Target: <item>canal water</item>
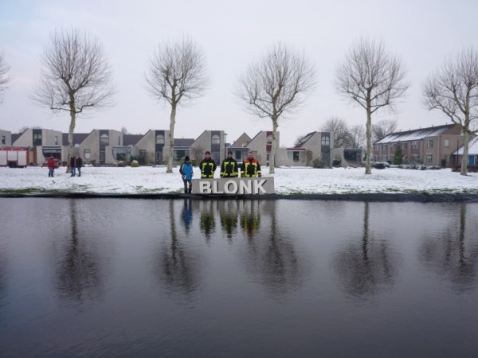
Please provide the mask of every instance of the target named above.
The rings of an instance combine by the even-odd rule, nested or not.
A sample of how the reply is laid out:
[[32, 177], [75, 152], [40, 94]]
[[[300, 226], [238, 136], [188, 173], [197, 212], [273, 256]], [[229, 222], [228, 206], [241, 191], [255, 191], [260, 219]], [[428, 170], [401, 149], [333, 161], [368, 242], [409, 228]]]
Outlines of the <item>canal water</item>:
[[248, 201], [87, 199], [1, 198], [0, 203], [0, 357], [445, 357], [476, 357], [478, 350], [478, 204], [371, 203], [320, 201]]

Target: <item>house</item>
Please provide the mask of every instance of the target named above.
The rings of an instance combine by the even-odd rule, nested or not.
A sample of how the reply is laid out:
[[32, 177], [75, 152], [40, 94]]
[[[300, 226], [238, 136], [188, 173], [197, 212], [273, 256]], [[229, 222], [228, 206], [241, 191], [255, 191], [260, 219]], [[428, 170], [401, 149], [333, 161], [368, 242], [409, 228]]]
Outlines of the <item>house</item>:
[[29, 128], [22, 133], [14, 136], [12, 134], [12, 146], [29, 148], [29, 160], [31, 164], [42, 164], [46, 160], [45, 158], [51, 155], [60, 160], [63, 160], [62, 151], [62, 133], [54, 130], [33, 128]]
[[[174, 151], [173, 164], [177, 165], [181, 164], [181, 162], [184, 158], [186, 156], [190, 156], [190, 149], [193, 144], [196, 140], [193, 138], [178, 138], [174, 139]], [[197, 159], [195, 158], [190, 158], [193, 159]]]
[[[268, 167], [272, 148], [273, 132], [271, 131], [260, 131], [251, 139], [247, 145], [247, 150], [253, 153], [255, 158], [259, 161], [261, 165]], [[276, 145], [278, 150], [280, 141], [279, 131], [277, 132]]]
[[206, 151], [209, 151], [211, 153], [211, 157], [216, 163], [220, 163], [226, 156], [225, 132], [220, 130], [205, 130], [191, 145], [189, 149], [191, 160], [195, 159], [197, 162], [201, 161], [204, 157]]
[[279, 148], [276, 154], [276, 164], [280, 166], [317, 166], [320, 162], [320, 166], [324, 166], [329, 167], [331, 164], [331, 148], [333, 148], [333, 137], [330, 132], [321, 132], [316, 131], [306, 134], [294, 147], [288, 148]]
[[240, 137], [229, 146], [228, 145], [227, 150], [232, 152], [233, 157], [236, 161], [241, 162], [247, 157], [248, 153], [248, 148], [247, 146], [251, 139], [246, 133], [243, 133]]
[[132, 149], [131, 155], [137, 156], [142, 164], [163, 164], [167, 163], [169, 148], [169, 130], [155, 130], [151, 129], [143, 135], [124, 135], [124, 139], [128, 142], [123, 144], [126, 146], [129, 145]]
[[95, 129], [88, 134], [80, 143], [74, 143], [74, 152], [80, 154], [84, 159], [88, 163], [104, 165], [105, 164], [113, 164], [118, 161], [113, 156], [113, 147], [123, 147], [123, 133], [116, 130]]
[[398, 145], [402, 147], [403, 158], [402, 162], [405, 164], [422, 164], [445, 167], [453, 166], [452, 155], [463, 143], [464, 138], [458, 125], [453, 124], [419, 129], [392, 133], [373, 144], [373, 161], [392, 161]]
[[10, 131], [2, 130], [0, 128], [0, 147], [11, 147], [12, 145], [12, 135]]
[[[473, 137], [475, 138], [470, 139], [468, 146], [468, 166], [478, 166], [478, 137]], [[455, 166], [460, 166], [464, 151], [464, 147], [461, 147], [453, 153], [453, 161], [452, 165]]]

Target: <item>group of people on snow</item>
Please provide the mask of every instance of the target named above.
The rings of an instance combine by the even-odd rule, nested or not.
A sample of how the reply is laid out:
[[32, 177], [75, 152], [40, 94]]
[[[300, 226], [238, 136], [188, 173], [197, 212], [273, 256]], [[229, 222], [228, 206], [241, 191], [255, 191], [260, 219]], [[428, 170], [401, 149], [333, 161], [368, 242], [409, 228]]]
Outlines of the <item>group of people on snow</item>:
[[[261, 168], [258, 160], [254, 157], [252, 152], [248, 152], [248, 156], [240, 166], [232, 156], [232, 152], [229, 151], [226, 160], [225, 158], [221, 165], [220, 178], [237, 178], [240, 172], [242, 177], [261, 177]], [[185, 193], [191, 193], [192, 187], [193, 167], [188, 156], [186, 156], [184, 161], [179, 170], [183, 180]], [[198, 164], [201, 171], [201, 178], [203, 179], [214, 178], [214, 174], [217, 168], [215, 161], [211, 158], [211, 154], [208, 150], [205, 154], [205, 158]]]
[[[70, 169], [71, 177], [75, 176], [77, 171], [79, 178], [81, 175], [81, 169], [83, 165], [83, 163], [82, 158], [78, 155], [80, 154], [76, 154], [76, 156], [71, 156], [70, 159]], [[54, 177], [54, 171], [57, 167], [56, 160], [51, 154], [47, 161], [48, 171], [48, 176], [50, 177]]]

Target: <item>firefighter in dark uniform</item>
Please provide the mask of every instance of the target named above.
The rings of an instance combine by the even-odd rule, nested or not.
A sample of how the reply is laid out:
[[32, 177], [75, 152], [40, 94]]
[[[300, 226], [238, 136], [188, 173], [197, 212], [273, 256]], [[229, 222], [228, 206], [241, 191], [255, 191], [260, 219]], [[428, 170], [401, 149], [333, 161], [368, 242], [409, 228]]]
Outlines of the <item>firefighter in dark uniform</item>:
[[201, 178], [214, 178], [214, 171], [215, 171], [217, 167], [215, 162], [211, 159], [210, 152], [206, 151], [205, 155], [205, 159], [202, 160], [199, 165], [201, 172]]
[[261, 169], [258, 160], [253, 157], [253, 153], [249, 151], [248, 157], [243, 162], [241, 170], [242, 172], [241, 176], [244, 177], [261, 177]]
[[230, 150], [227, 157], [223, 162], [221, 166], [221, 172], [220, 174], [221, 178], [234, 178], [238, 177], [238, 172], [237, 161], [232, 157], [232, 153]]

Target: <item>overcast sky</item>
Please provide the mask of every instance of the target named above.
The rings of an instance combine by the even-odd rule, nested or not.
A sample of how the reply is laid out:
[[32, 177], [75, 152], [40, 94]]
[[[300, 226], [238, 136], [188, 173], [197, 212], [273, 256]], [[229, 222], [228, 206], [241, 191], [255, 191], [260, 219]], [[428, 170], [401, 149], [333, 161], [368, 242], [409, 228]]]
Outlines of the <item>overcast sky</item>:
[[104, 46], [112, 67], [117, 96], [114, 107], [78, 119], [75, 132], [88, 132], [94, 129], [120, 129], [125, 126], [131, 134], [145, 133], [148, 129], [169, 129], [169, 108], [154, 101], [145, 89], [145, 76], [150, 58], [160, 42], [179, 39], [189, 34], [205, 52], [211, 88], [191, 106], [179, 109], [177, 114], [176, 137], [194, 138], [206, 129], [227, 131], [227, 142], [232, 142], [245, 132], [252, 136], [260, 130], [270, 130], [272, 126], [269, 119], [257, 119], [243, 110], [233, 95], [238, 75], [268, 48], [280, 41], [305, 54], [318, 70], [318, 85], [303, 108], [290, 119], [279, 124], [281, 146], [292, 146], [298, 136], [318, 129], [331, 116], [341, 117], [352, 125], [366, 123], [364, 110], [343, 100], [336, 92], [334, 84], [336, 69], [350, 47], [361, 37], [383, 41], [388, 50], [398, 55], [406, 66], [411, 86], [406, 97], [396, 113], [384, 113], [373, 120], [397, 119], [400, 130], [446, 124], [447, 118], [438, 111], [428, 112], [421, 103], [422, 84], [427, 75], [441, 66], [446, 57], [462, 49], [478, 45], [478, 31], [476, 27], [478, 0], [338, 0], [334, 1], [306, 0], [243, 0], [239, 1], [217, 0], [191, 0], [173, 1], [151, 0], [120, 1], [114, 0], [0, 0], [0, 50], [11, 67], [12, 80], [0, 106], [0, 128], [16, 132], [24, 126], [36, 126], [68, 132], [69, 113], [52, 114], [50, 110], [32, 104], [29, 97], [40, 75], [40, 54], [56, 28], [78, 28], [96, 36]]

